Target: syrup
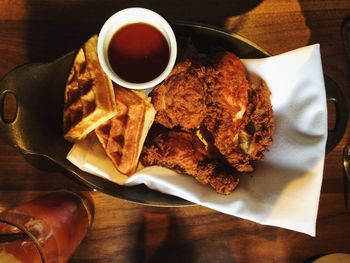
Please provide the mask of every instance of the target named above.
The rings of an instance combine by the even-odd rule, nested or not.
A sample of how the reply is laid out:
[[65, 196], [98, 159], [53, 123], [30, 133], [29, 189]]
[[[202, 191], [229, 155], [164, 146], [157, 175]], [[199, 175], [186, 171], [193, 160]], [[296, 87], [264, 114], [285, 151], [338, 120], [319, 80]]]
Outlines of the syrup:
[[123, 27], [116, 32], [112, 38], [108, 48], [108, 58], [111, 66], [117, 75], [126, 81], [134, 83], [142, 83], [150, 81], [159, 76], [165, 69], [168, 63], [170, 55], [169, 45], [161, 32], [154, 27], [145, 23], [132, 23]]

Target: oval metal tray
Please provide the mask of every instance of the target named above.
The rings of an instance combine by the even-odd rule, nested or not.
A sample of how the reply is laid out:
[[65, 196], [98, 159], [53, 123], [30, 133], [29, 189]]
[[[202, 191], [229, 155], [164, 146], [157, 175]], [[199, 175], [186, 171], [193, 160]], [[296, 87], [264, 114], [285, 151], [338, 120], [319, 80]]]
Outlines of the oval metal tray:
[[[14, 121], [6, 124], [2, 119], [0, 123], [1, 136], [8, 143], [19, 149], [23, 154], [37, 155], [47, 158], [62, 167], [87, 186], [124, 200], [155, 206], [178, 206], [191, 205], [192, 203], [173, 196], [163, 194], [149, 189], [144, 186], [124, 187], [82, 171], [68, 161], [66, 156], [72, 145], [63, 138], [62, 125], [63, 99], [66, 79], [76, 51], [72, 52], [50, 63], [34, 64], [29, 64], [18, 67], [6, 75], [0, 83], [0, 109], [3, 109], [3, 99], [8, 92], [13, 93], [17, 101], [17, 115]], [[177, 37], [190, 37], [199, 51], [204, 53], [214, 46], [220, 46], [235, 53], [242, 58], [260, 58], [269, 56], [269, 54], [249, 41], [235, 34], [230, 34], [208, 26], [182, 23], [174, 23], [172, 26]], [[347, 120], [347, 108], [342, 95], [333, 82], [326, 80], [327, 88], [332, 92], [326, 92], [331, 95], [330, 99], [336, 102], [339, 112], [341, 124], [336, 126], [336, 130], [331, 133], [327, 145], [328, 152], [335, 147], [344, 134]]]

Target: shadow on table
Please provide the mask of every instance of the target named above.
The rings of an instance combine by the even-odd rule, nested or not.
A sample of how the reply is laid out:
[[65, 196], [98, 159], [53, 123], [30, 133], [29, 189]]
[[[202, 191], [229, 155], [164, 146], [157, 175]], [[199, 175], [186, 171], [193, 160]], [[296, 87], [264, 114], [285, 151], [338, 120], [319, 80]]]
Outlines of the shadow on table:
[[211, 262], [232, 263], [236, 262], [232, 258], [229, 249], [225, 246], [221, 240], [201, 239], [200, 237], [200, 233], [197, 233], [199, 238], [189, 241], [186, 230], [193, 232], [195, 230], [184, 228], [184, 223], [178, 223], [172, 216], [167, 213], [160, 213], [148, 212], [145, 215], [143, 224], [139, 230], [138, 245], [138, 250], [135, 254], [140, 255], [140, 258], [136, 259], [135, 262], [144, 263], [164, 263], [162, 262], [173, 263]]
[[[314, 1], [304, 0], [298, 0], [302, 13], [305, 19], [305, 25], [310, 29], [310, 33], [309, 44], [319, 43], [324, 44], [332, 44], [334, 47], [335, 43], [333, 42], [340, 42], [340, 29], [342, 21], [341, 18], [338, 22], [332, 15], [332, 10], [329, 10], [323, 7], [321, 3], [318, 3]], [[344, 18], [347, 10], [343, 10], [339, 10], [339, 12], [344, 12]], [[326, 5], [326, 3], [323, 4]]]
[[196, 0], [183, 3], [174, 0], [164, 1], [149, 0], [149, 1], [120, 1], [45, 1], [40, 4], [27, 4], [28, 22], [26, 39], [29, 61], [34, 62], [51, 61], [77, 48], [93, 34], [98, 33], [104, 22], [114, 13], [122, 9], [130, 7], [141, 7], [148, 8], [157, 12], [170, 21], [186, 21], [207, 24], [218, 27], [224, 28], [226, 17], [237, 16], [245, 13], [259, 5], [263, 1], [259, 0], [228, 0], [220, 1], [220, 4], [212, 0]]
[[[82, 185], [82, 183], [68, 174], [63, 168], [45, 158], [37, 156], [23, 154], [19, 159], [20, 162], [25, 162], [24, 164], [14, 169], [21, 171], [17, 173], [15, 178], [14, 175], [15, 172], [6, 172], [1, 174], [0, 199], [2, 201], [2, 191], [9, 191], [15, 190], [22, 191], [41, 191], [65, 189], [66, 188], [79, 191], [90, 190], [87, 186]], [[6, 195], [6, 192], [3, 194]]]

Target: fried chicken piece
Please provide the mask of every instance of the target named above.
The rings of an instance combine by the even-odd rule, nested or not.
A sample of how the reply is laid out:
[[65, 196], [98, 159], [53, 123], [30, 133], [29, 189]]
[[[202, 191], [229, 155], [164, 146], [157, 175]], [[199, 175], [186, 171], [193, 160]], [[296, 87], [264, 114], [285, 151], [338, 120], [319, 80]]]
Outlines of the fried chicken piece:
[[245, 125], [249, 116], [246, 113], [249, 103], [249, 97], [251, 90], [247, 77], [247, 72], [244, 66], [237, 56], [229, 52], [222, 52], [213, 56], [213, 65], [208, 67], [207, 72], [206, 81], [208, 85], [207, 100], [208, 114], [204, 121], [204, 125], [213, 136], [215, 145], [221, 154], [226, 158], [229, 163], [239, 171], [250, 171], [253, 169], [246, 154], [241, 150], [240, 145], [239, 136], [240, 132]]
[[269, 90], [259, 77], [249, 82], [246, 69], [238, 57], [229, 52], [224, 51], [213, 54], [209, 60], [202, 61], [202, 66], [198, 66], [199, 59], [194, 54], [190, 60], [186, 59], [178, 64], [174, 69], [168, 79], [157, 87], [152, 94], [152, 101], [158, 111], [155, 121], [168, 128], [179, 127], [184, 130], [190, 131], [192, 129], [197, 128], [202, 124], [212, 134], [213, 143], [221, 155], [226, 159], [228, 163], [238, 171], [245, 172], [253, 170], [253, 161], [262, 159], [263, 153], [272, 142], [273, 124], [273, 115]]
[[273, 122], [274, 120], [271, 102], [270, 101], [270, 92], [265, 83], [262, 82], [259, 86], [251, 90], [250, 95], [250, 100], [244, 118], [244, 122], [238, 134], [236, 144], [230, 153], [225, 156], [229, 163], [234, 164], [234, 167], [239, 171], [252, 171], [254, 161], [263, 159], [263, 154], [266, 150], [268, 146], [272, 144], [273, 139], [272, 138], [274, 130], [274, 126]]
[[241, 149], [244, 153], [248, 155], [250, 160], [260, 160], [263, 158], [263, 154], [267, 147], [272, 144], [273, 138], [272, 138], [274, 130], [274, 117], [271, 103], [270, 98], [271, 93], [267, 86], [265, 82], [260, 79], [259, 77], [255, 77], [255, 82], [259, 83], [252, 83], [252, 89], [250, 93], [250, 101], [246, 115], [250, 117], [247, 118], [245, 127], [240, 131], [239, 136], [239, 144]]
[[190, 130], [199, 127], [206, 115], [206, 103], [205, 98], [207, 86], [201, 77], [203, 69], [199, 68], [194, 68], [191, 61], [185, 60], [178, 64], [164, 82], [157, 86], [151, 93], [153, 105], [157, 111], [155, 121], [168, 128], [179, 127], [185, 130]]
[[161, 131], [152, 138], [148, 138], [143, 150], [142, 159], [142, 164], [146, 166], [154, 165], [158, 165], [172, 169], [192, 176], [202, 184], [210, 184], [219, 194], [230, 194], [236, 187], [238, 185], [239, 179], [233, 175], [234, 171], [226, 166], [227, 170], [224, 169], [225, 165], [218, 162], [218, 161], [211, 159], [206, 147], [196, 135], [182, 131], [174, 131], [169, 130], [165, 131]]

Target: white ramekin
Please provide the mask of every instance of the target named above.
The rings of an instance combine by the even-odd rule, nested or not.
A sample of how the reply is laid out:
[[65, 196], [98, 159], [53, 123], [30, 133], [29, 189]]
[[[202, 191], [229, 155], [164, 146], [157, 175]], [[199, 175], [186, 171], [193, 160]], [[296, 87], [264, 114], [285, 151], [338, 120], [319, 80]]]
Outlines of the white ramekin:
[[[98, 57], [102, 68], [110, 79], [114, 82], [124, 87], [132, 89], [144, 89], [153, 88], [167, 77], [171, 71], [175, 63], [177, 54], [177, 44], [174, 32], [166, 20], [158, 14], [148, 9], [135, 7], [136, 8], [130, 8], [124, 9], [116, 13], [105, 22], [99, 34], [97, 48]], [[142, 83], [133, 83], [126, 81], [118, 76], [111, 67], [108, 57], [108, 49], [110, 42], [116, 31], [127, 24], [136, 23], [141, 23], [139, 22], [151, 25], [159, 30], [164, 36], [169, 46], [169, 51], [170, 51], [168, 64], [163, 72], [156, 78], [150, 81]]]

